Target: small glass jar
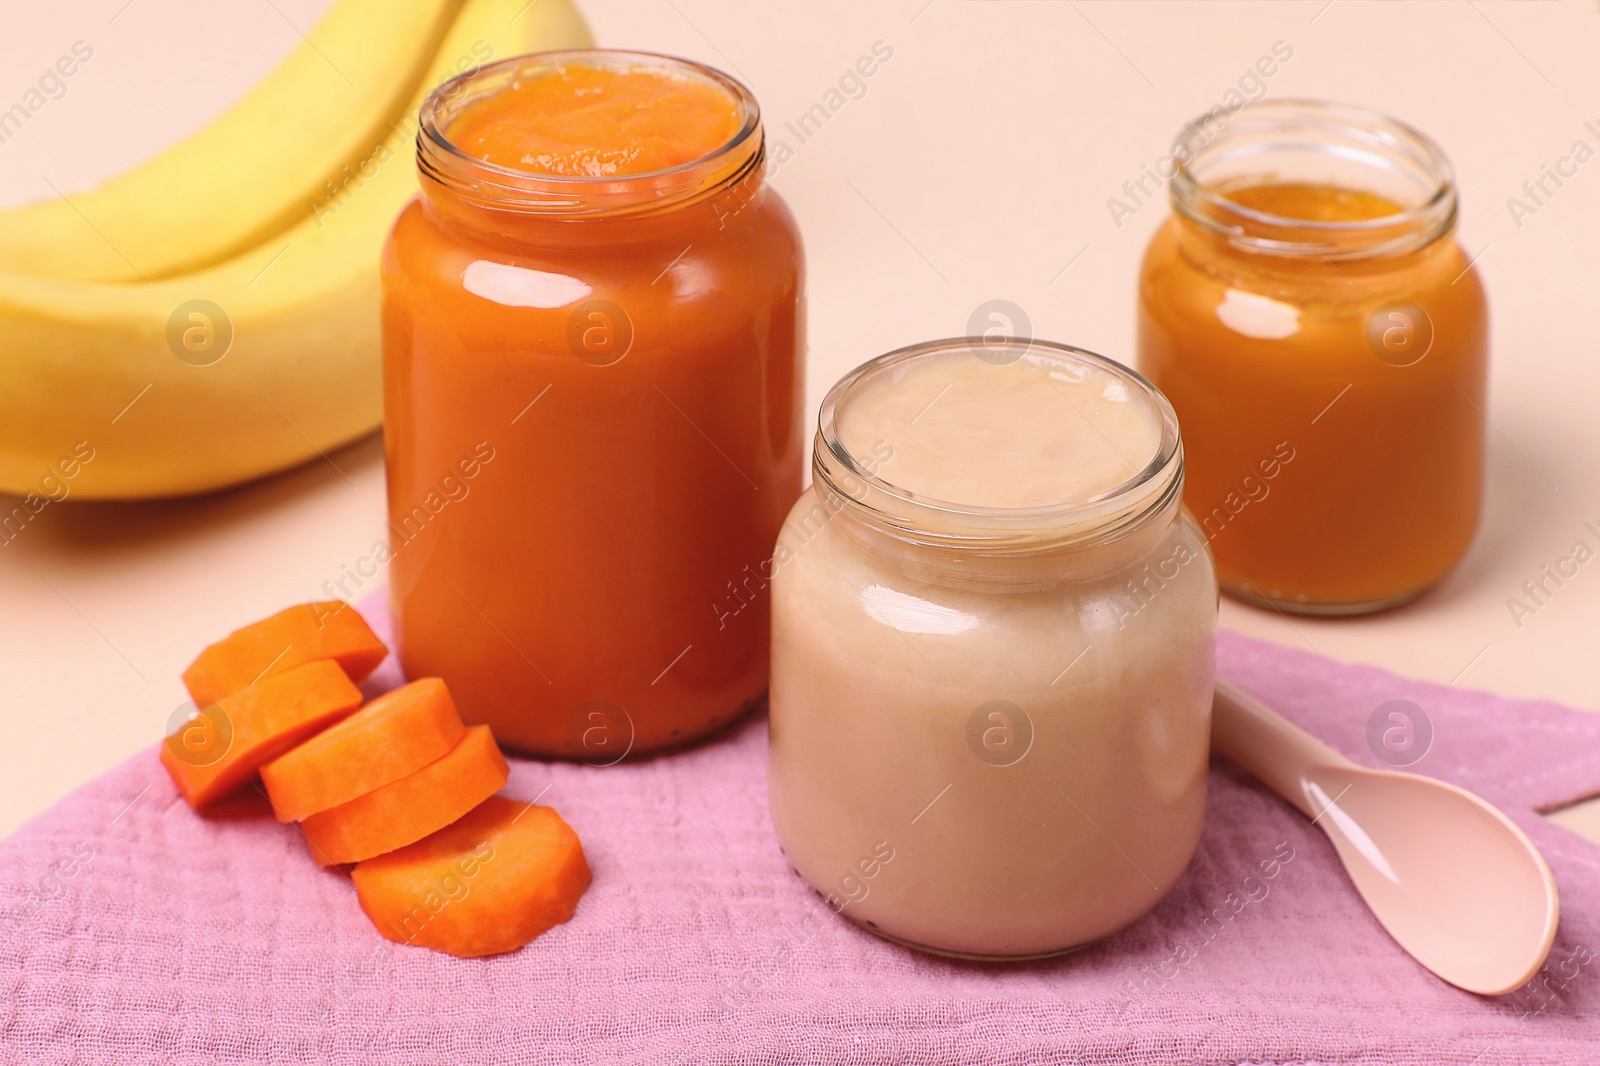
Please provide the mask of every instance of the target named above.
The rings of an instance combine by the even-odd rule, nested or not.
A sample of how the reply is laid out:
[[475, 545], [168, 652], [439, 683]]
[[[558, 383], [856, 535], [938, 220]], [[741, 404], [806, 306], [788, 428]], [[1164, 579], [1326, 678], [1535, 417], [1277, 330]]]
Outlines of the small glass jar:
[[[1207, 771], [1217, 585], [1204, 540], [1182, 510], [1183, 453], [1171, 407], [1147, 381], [1117, 363], [1078, 349], [1037, 341], [972, 338], [920, 344], [871, 360], [836, 384], [822, 403], [810, 486], [792, 509], [773, 556], [773, 661], [769, 787], [773, 820], [789, 861], [835, 911], [879, 934], [931, 952], [985, 958], [1035, 957], [1067, 951], [1121, 928], [1151, 909], [1186, 867], [1200, 833]], [[1112, 396], [1151, 425], [1149, 454], [1132, 456], [1131, 474], [1086, 497], [1025, 506], [979, 505], [911, 490], [897, 469], [912, 452], [940, 457], [927, 468], [942, 471], [983, 449], [1005, 449], [1004, 479], [1031, 486], [1073, 457], [1031, 452], [1029, 442], [1050, 437], [1050, 419], [1096, 418], [1092, 405], [1074, 391], [1091, 374], [1096, 395]], [[907, 442], [910, 428], [840, 430], [854, 403], [871, 391], [921, 420], [934, 405], [957, 405], [951, 417], [971, 432], [959, 439]], [[1017, 359], [1029, 361], [1039, 373], [987, 409], [960, 407]], [[993, 500], [976, 481], [960, 495]]]
[[1268, 101], [1247, 106], [1231, 117], [1206, 115], [1189, 124], [1177, 139], [1170, 190], [1174, 216], [1156, 233], [1145, 255], [1139, 285], [1138, 366], [1170, 399], [1181, 420], [1189, 457], [1185, 500], [1209, 539], [1224, 589], [1241, 599], [1306, 613], [1360, 613], [1409, 601], [1443, 578], [1465, 554], [1478, 524], [1483, 486], [1488, 315], [1479, 276], [1454, 238], [1458, 194], [1449, 162], [1433, 140], [1398, 121], [1360, 109], [1313, 101]]
[[[469, 722], [490, 724], [503, 745], [529, 753], [602, 762], [687, 742], [726, 724], [759, 702], [767, 686], [770, 612], [756, 574], [801, 483], [804, 457], [802, 251], [791, 213], [764, 183], [764, 138], [757, 102], [738, 81], [695, 63], [649, 54], [581, 51], [524, 56], [486, 66], [440, 86], [423, 109], [417, 150], [422, 193], [399, 215], [383, 257], [383, 323], [391, 598], [400, 660], [408, 676], [442, 676]], [[568, 177], [484, 162], [450, 141], [452, 120], [510, 88], [576, 65], [649, 72], [719, 87], [743, 117], [733, 138], [702, 158], [661, 171]]]

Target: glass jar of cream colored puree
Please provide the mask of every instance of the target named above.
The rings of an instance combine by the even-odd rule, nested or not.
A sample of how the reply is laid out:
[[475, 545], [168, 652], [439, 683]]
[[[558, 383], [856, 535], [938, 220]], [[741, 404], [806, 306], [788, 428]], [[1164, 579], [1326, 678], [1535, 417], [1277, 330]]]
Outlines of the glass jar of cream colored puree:
[[969, 338], [920, 344], [874, 359], [838, 382], [822, 405], [813, 463], [814, 482], [789, 514], [774, 555], [770, 786], [773, 820], [788, 859], [836, 911], [886, 937], [941, 953], [988, 958], [1037, 956], [1065, 951], [1113, 932], [1148, 912], [1187, 866], [1202, 826], [1218, 587], [1206, 543], [1180, 505], [1184, 463], [1176, 420], [1165, 398], [1141, 376], [1101, 356], [1052, 343]]

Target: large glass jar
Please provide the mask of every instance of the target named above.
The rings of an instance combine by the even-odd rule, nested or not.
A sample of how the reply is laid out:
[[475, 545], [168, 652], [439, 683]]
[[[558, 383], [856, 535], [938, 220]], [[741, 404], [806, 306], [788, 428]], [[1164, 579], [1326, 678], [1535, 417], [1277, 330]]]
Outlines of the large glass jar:
[[1488, 316], [1479, 276], [1454, 238], [1458, 196], [1449, 162], [1434, 141], [1400, 122], [1360, 109], [1307, 100], [1250, 104], [1231, 118], [1204, 115], [1184, 129], [1175, 147], [1176, 172], [1169, 186], [1174, 212], [1147, 249], [1139, 282], [1138, 366], [1170, 399], [1182, 423], [1188, 454], [1186, 502], [1209, 538], [1223, 588], [1242, 599], [1307, 613], [1357, 613], [1409, 601], [1444, 577], [1465, 554], [1478, 524], [1483, 484]]
[[1058, 344], [973, 338], [921, 344], [871, 360], [835, 385], [822, 405], [813, 461], [814, 482], [793, 507], [773, 555], [773, 662], [769, 785], [773, 820], [788, 859], [835, 911], [884, 936], [940, 953], [998, 959], [1067, 951], [1123, 927], [1151, 909], [1187, 866], [1201, 828], [1207, 769], [1217, 588], [1205, 542], [1180, 507], [1184, 457], [1171, 408], [1149, 382], [1109, 359]]
[[[502, 744], [527, 752], [600, 761], [683, 743], [722, 726], [759, 702], [768, 684], [768, 602], [748, 582], [769, 551], [803, 475], [802, 250], [791, 214], [764, 182], [763, 132], [756, 103], [744, 86], [706, 67], [661, 56], [588, 51], [532, 55], [491, 65], [441, 86], [424, 108], [418, 142], [421, 194], [399, 216], [383, 256], [384, 357], [391, 594], [400, 659], [409, 676], [441, 675], [469, 722], [489, 723]], [[734, 137], [691, 162], [643, 173], [617, 173], [601, 158], [593, 175], [564, 175], [485, 162], [451, 140], [453, 126], [466, 111], [579, 68], [646, 73], [723, 92], [738, 115]]]

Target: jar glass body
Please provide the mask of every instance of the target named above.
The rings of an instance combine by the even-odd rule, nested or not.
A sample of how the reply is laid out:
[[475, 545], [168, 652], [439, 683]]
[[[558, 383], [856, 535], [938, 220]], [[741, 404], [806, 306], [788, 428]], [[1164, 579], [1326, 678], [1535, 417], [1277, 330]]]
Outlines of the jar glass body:
[[[1247, 107], [1221, 131], [1186, 147], [1192, 162], [1172, 182], [1176, 214], [1160, 228], [1145, 253], [1139, 282], [1138, 365], [1172, 402], [1181, 423], [1188, 456], [1186, 501], [1209, 539], [1224, 589], [1244, 599], [1310, 613], [1357, 613], [1410, 600], [1443, 578], [1465, 554], [1477, 528], [1483, 491], [1488, 325], [1486, 301], [1478, 275], [1454, 238], [1455, 194], [1447, 162], [1423, 136], [1368, 112], [1290, 101], [1257, 114]], [[1406, 209], [1398, 216], [1341, 226], [1235, 211], [1210, 198], [1207, 185], [1280, 182], [1289, 179], [1378, 192]], [[1394, 177], [1408, 165], [1415, 172], [1409, 182]], [[1258, 143], [1271, 134], [1279, 143], [1266, 151]]]
[[[497, 192], [424, 174], [422, 195], [402, 212], [385, 248], [383, 318], [391, 591], [398, 651], [407, 675], [444, 677], [468, 722], [490, 723], [502, 744], [528, 752], [601, 761], [684, 743], [725, 724], [758, 702], [766, 688], [769, 626], [765, 603], [749, 604], [744, 581], [769, 549], [802, 478], [803, 260], [795, 222], [775, 193], [763, 186], [758, 128], [754, 152], [670, 206], [631, 210], [594, 206], [580, 182], [562, 209], [497, 202]], [[639, 208], [625, 182], [611, 182], [605, 193]]]
[[904, 527], [889, 534], [816, 462], [817, 477], [789, 514], [773, 560], [773, 660], [769, 786], [773, 823], [789, 860], [835, 911], [883, 936], [938, 953], [987, 958], [1024, 958], [1068, 951], [1128, 925], [1153, 907], [1186, 867], [1201, 829], [1207, 772], [1217, 588], [1205, 542], [1179, 505], [1180, 452], [1169, 496], [1133, 529], [1023, 556], [990, 556], [965, 545], [930, 548]]

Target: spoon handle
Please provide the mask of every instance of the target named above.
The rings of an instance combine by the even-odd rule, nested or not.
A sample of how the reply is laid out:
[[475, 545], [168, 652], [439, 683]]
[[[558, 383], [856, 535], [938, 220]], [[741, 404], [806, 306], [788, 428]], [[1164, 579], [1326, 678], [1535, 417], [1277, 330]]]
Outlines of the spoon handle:
[[1211, 742], [1214, 750], [1238, 762], [1255, 777], [1309, 817], [1315, 817], [1304, 785], [1314, 768], [1349, 767], [1353, 764], [1322, 742], [1285, 719], [1223, 677], [1215, 678]]

